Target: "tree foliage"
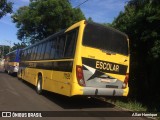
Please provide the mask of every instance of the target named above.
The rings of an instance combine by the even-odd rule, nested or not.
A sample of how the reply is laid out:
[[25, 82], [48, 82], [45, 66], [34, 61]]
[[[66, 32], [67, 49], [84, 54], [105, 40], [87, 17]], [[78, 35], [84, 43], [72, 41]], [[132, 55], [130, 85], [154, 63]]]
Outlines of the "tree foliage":
[[93, 17], [90, 17], [86, 20], [89, 22], [94, 22], [92, 18]]
[[130, 0], [126, 6], [124, 12], [120, 12], [120, 13], [117, 18], [113, 21], [112, 25], [116, 28], [124, 32], [128, 35], [130, 39], [131, 59], [131, 68], [130, 81], [131, 81], [130, 85], [131, 87], [130, 91], [132, 98], [133, 96], [142, 100], [148, 101], [153, 100], [154, 97], [158, 96], [158, 95], [160, 91], [159, 85], [157, 85], [158, 81], [159, 78], [160, 80], [159, 72], [159, 70], [155, 68], [160, 66], [160, 13], [160, 1], [156, 0]]
[[2, 45], [1, 45], [0, 46], [0, 58], [1, 58], [7, 54], [8, 52], [9, 54], [10, 46]]
[[18, 39], [24, 42], [34, 43], [54, 33], [71, 25], [76, 22], [86, 18], [85, 17], [79, 8], [72, 8], [72, 7], [68, 0], [30, 0], [30, 2], [29, 6], [25, 6], [18, 9], [16, 13], [12, 16], [14, 24], [15, 22], [18, 29], [18, 31], [17, 33]]
[[[157, 0], [141, 0], [143, 1], [135, 0], [131, 0], [125, 8], [125, 10], [124, 12], [120, 12], [119, 16], [114, 20], [113, 25], [115, 27], [125, 32], [130, 36], [133, 47], [132, 51], [133, 50], [137, 50], [138, 48], [140, 54], [142, 50], [142, 54], [151, 55], [155, 58], [159, 58], [160, 56], [159, 51], [160, 53], [160, 50], [158, 50], [159, 46], [160, 36], [157, 34], [160, 33], [160, 23], [159, 25], [160, 19], [160, 3], [159, 1], [159, 5]], [[143, 53], [145, 51], [147, 52]]]
[[12, 4], [14, 3], [10, 2], [7, 2], [7, 0], [0, 0], [0, 19], [5, 15], [8, 13], [12, 13]]
[[26, 44], [22, 42], [23, 43], [18, 43], [16, 44], [15, 42], [13, 48], [12, 46], [12, 51], [18, 49], [22, 49], [28, 46]]

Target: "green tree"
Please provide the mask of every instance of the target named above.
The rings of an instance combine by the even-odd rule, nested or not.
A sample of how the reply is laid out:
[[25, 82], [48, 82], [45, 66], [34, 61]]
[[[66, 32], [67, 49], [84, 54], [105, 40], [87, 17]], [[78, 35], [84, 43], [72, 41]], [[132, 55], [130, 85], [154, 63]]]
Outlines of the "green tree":
[[5, 15], [8, 13], [12, 13], [12, 4], [14, 3], [10, 2], [7, 2], [7, 0], [0, 0], [0, 19]]
[[18, 9], [16, 13], [12, 16], [14, 24], [15, 22], [18, 29], [17, 35], [19, 40], [20, 40], [25, 43], [28, 42], [29, 42], [32, 44], [62, 29], [64, 29], [67, 27], [68, 27], [74, 23], [83, 19], [85, 19], [84, 15], [83, 14], [79, 8], [73, 8], [68, 0], [31, 0], [29, 6], [25, 6]]
[[18, 44], [14, 43], [14, 45], [11, 49], [12, 51], [18, 49], [22, 49], [28, 46], [26, 44], [22, 42], [23, 43], [16, 43]]
[[104, 27], [105, 26], [113, 27], [111, 23], [103, 23]]
[[86, 20], [89, 22], [94, 22], [92, 18], [90, 17]]
[[[160, 100], [160, 97], [158, 97], [160, 90], [158, 83], [157, 85], [159, 78], [160, 80], [159, 72], [157, 72], [160, 70], [155, 68], [160, 67], [160, 34], [159, 36], [160, 30], [160, 1], [154, 0], [130, 0], [126, 6], [124, 12], [120, 12], [120, 13], [117, 18], [113, 21], [112, 25], [116, 28], [124, 32], [129, 35], [130, 41], [131, 64], [130, 83], [130, 96], [143, 101], [147, 102]], [[157, 98], [156, 100], [153, 98]]]
[[0, 57], [2, 57], [6, 55], [8, 53], [9, 53], [10, 46], [2, 45], [0, 45]]

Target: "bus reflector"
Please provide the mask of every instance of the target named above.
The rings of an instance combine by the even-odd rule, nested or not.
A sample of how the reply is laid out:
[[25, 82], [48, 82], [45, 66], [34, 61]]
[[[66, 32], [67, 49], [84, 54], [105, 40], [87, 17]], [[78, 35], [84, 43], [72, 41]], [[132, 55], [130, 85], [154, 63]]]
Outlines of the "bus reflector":
[[129, 77], [129, 73], [126, 73], [125, 79], [123, 84], [122, 87], [124, 90], [126, 88], [128, 83]]
[[77, 65], [76, 68], [76, 74], [78, 82], [80, 86], [85, 86], [85, 84], [84, 80], [82, 67]]

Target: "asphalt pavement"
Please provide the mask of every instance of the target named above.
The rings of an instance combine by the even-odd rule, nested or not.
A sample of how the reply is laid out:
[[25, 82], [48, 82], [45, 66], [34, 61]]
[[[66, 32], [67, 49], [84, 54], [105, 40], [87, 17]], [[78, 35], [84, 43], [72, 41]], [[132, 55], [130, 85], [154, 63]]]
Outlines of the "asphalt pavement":
[[[55, 119], [71, 120], [73, 119], [80, 120], [84, 119], [89, 120], [104, 120], [108, 119], [115, 120], [129, 120], [127, 119], [134, 120], [144, 120], [148, 118], [142, 117], [129, 117], [130, 113], [125, 111], [124, 110], [119, 108], [114, 105], [94, 98], [78, 97], [72, 97], [72, 98], [45, 91], [43, 95], [41, 95], [37, 94], [34, 86], [28, 83], [18, 79], [16, 76], [11, 76], [6, 73], [5, 74], [1, 67], [0, 70], [0, 110], [1, 114], [5, 111], [14, 113], [14, 111], [18, 113], [23, 113], [28, 115], [28, 112], [38, 112], [42, 114], [42, 118], [28, 118], [31, 120], [32, 119], [46, 119], [44, 120]], [[13, 119], [17, 120], [22, 118], [23, 117], [16, 117], [17, 114], [13, 115], [13, 116], [17, 118], [7, 118], [9, 119]], [[0, 120], [5, 118], [0, 117]], [[24, 119], [29, 119], [27, 118], [23, 118]]]

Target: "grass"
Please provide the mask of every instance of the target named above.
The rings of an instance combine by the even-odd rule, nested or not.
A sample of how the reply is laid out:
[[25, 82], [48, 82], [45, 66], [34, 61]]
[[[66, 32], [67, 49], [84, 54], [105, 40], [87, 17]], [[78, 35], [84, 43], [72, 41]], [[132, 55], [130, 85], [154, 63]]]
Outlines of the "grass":
[[100, 97], [99, 99], [103, 100], [104, 101], [109, 102], [116, 105], [116, 106], [121, 107], [121, 108], [126, 109], [130, 111], [142, 111], [147, 112], [147, 107], [142, 105], [142, 104], [136, 101], [125, 99], [121, 98], [123, 99], [119, 98], [121, 99], [112, 98], [108, 98]]
[[120, 107], [125, 108], [132, 111], [147, 111], [147, 107], [143, 106], [141, 103], [134, 101], [123, 102], [123, 101], [118, 100], [115, 102], [115, 106], [116, 105]]
[[[142, 111], [145, 112], [149, 112], [147, 106], [142, 105], [142, 103], [138, 102], [135, 100], [134, 101], [132, 100], [127, 99], [125, 98], [126, 99], [122, 98], [118, 99], [114, 98], [107, 98], [101, 97], [100, 99], [104, 101], [109, 102], [117, 106], [117, 107], [121, 107], [119, 108], [123, 109], [127, 111], [142, 112]], [[160, 120], [160, 117], [157, 117], [153, 119]], [[157, 112], [157, 113], [159, 112], [155, 109], [153, 110], [152, 108], [153, 112]]]

